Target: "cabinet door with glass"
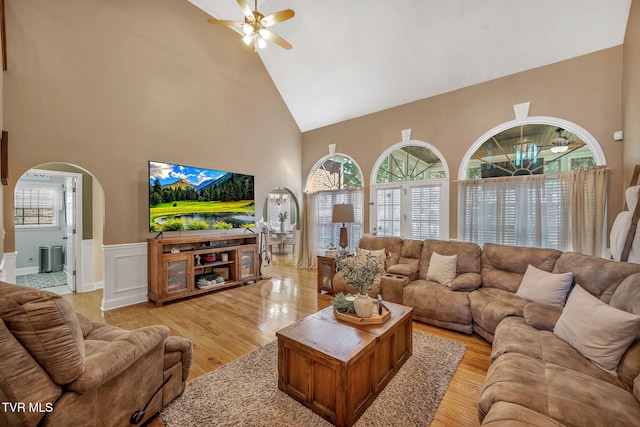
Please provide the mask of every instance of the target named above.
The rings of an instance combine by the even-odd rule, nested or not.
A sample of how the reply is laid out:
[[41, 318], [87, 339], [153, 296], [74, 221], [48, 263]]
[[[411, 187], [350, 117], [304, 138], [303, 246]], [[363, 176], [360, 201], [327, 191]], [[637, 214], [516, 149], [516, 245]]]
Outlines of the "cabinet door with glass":
[[194, 286], [193, 279], [193, 256], [186, 254], [172, 254], [163, 256], [163, 277], [167, 279], [162, 291], [164, 298], [191, 292]]
[[238, 251], [239, 260], [238, 261], [239, 274], [238, 281], [243, 281], [250, 280], [258, 274], [257, 252], [254, 245], [247, 247], [241, 247]]
[[325, 291], [333, 294], [332, 281], [335, 274], [336, 267], [335, 262], [335, 257], [331, 257], [318, 255], [317, 257], [318, 279], [318, 293]]

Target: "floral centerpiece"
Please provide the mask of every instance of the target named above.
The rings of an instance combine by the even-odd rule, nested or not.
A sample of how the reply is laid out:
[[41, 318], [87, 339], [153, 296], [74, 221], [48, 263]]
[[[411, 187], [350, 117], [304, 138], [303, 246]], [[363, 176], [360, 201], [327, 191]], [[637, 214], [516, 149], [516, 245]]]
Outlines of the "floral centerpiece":
[[371, 316], [373, 307], [372, 302], [366, 291], [373, 289], [372, 288], [373, 283], [379, 273], [379, 258], [369, 253], [361, 253], [355, 258], [340, 256], [336, 258], [336, 271], [339, 271], [346, 283], [351, 285], [357, 290], [358, 294], [354, 302], [355, 313], [360, 317], [366, 318]]
[[287, 217], [287, 211], [283, 211], [279, 213], [278, 214], [278, 220], [280, 223], [280, 227], [281, 231], [284, 231], [284, 222], [286, 221]]

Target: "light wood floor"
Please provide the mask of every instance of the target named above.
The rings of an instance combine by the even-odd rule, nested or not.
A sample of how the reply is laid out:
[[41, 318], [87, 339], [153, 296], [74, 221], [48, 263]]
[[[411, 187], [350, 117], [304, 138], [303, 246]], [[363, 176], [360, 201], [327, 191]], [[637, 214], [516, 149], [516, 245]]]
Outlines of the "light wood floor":
[[[149, 302], [103, 312], [100, 310], [102, 290], [65, 296], [79, 312], [94, 320], [129, 329], [156, 324], [164, 324], [170, 328], [171, 334], [187, 337], [193, 342], [195, 354], [190, 376], [190, 380], [225, 364], [274, 340], [277, 330], [330, 304], [330, 295], [317, 294], [316, 270], [295, 269], [292, 256], [274, 256], [272, 279], [166, 304], [160, 308]], [[477, 335], [468, 335], [414, 322], [413, 329], [458, 341], [467, 346], [467, 351], [435, 416], [432, 426], [477, 426], [477, 393], [486, 375], [489, 363], [490, 345]], [[162, 426], [156, 418], [150, 426]]]

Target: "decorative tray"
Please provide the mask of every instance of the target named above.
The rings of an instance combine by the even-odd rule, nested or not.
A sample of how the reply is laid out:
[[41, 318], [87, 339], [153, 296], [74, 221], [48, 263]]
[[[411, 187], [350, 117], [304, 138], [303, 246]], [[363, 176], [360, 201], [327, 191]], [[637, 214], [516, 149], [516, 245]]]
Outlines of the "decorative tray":
[[378, 315], [377, 305], [377, 301], [374, 300], [372, 303], [372, 316], [368, 318], [362, 318], [358, 317], [355, 313], [344, 313], [338, 312], [334, 307], [334, 314], [337, 319], [352, 323], [361, 325], [378, 324], [384, 323], [386, 321], [390, 318], [391, 314], [388, 308], [382, 303], [382, 313]]

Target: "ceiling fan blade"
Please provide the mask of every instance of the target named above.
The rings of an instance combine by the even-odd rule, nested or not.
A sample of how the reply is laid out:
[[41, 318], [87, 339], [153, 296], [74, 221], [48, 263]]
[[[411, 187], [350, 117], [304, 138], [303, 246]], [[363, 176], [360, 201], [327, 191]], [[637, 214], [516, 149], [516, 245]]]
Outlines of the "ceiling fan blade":
[[213, 18], [214, 19], [209, 19], [208, 22], [212, 24], [218, 24], [225, 25], [233, 27], [240, 27], [245, 23], [237, 21], [221, 20]]
[[261, 21], [263, 27], [269, 27], [276, 24], [290, 19], [295, 15], [294, 11], [290, 9], [286, 9], [264, 17]]
[[246, 2], [245, 0], [237, 0], [237, 2], [242, 10], [245, 16], [251, 20], [255, 19], [254, 18], [254, 14], [250, 7]]
[[282, 47], [288, 50], [292, 49], [292, 45], [284, 39], [271, 31], [267, 29], [262, 29], [259, 34], [265, 38], [269, 39]]

